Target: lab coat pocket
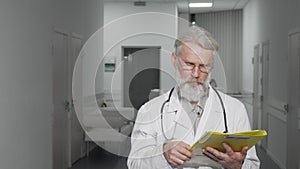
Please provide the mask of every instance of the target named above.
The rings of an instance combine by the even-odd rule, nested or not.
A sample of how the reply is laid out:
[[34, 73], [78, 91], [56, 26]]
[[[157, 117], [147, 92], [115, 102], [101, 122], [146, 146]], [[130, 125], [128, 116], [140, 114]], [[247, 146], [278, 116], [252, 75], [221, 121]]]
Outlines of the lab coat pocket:
[[181, 125], [177, 123], [176, 124], [175, 126], [174, 139], [172, 140], [177, 141], [182, 141], [190, 145], [193, 144], [193, 139], [194, 139], [193, 135], [193, 131], [192, 128], [186, 128], [186, 127]]

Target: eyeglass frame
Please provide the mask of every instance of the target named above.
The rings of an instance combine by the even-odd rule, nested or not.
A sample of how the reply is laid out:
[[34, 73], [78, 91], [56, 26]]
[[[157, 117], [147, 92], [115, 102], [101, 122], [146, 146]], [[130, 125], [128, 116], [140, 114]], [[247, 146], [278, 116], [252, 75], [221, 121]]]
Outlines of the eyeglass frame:
[[213, 67], [213, 65], [210, 65], [200, 64], [197, 66], [193, 63], [184, 61], [183, 59], [178, 56], [175, 57], [178, 58], [178, 62], [177, 62], [179, 66], [182, 66], [180, 67], [184, 70], [190, 71], [194, 71], [196, 66], [197, 68], [198, 66], [198, 71], [203, 72], [201, 73], [206, 73], [206, 74], [210, 73]]

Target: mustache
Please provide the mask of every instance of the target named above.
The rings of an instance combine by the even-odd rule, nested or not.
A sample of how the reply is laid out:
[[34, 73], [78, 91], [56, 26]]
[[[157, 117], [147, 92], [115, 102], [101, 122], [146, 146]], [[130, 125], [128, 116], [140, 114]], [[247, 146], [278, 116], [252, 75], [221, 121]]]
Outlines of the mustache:
[[187, 79], [183, 81], [186, 83], [191, 83], [196, 82], [201, 84], [205, 84], [206, 81], [205, 80], [193, 78], [194, 79]]

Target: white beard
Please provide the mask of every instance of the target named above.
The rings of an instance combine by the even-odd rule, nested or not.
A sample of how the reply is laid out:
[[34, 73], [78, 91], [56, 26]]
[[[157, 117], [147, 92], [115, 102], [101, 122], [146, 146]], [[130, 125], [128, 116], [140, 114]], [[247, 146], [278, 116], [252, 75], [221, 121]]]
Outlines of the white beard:
[[190, 82], [197, 82], [197, 79], [193, 78], [189, 78], [185, 79], [179, 78], [179, 83], [180, 95], [186, 99], [191, 102], [197, 102], [201, 101], [207, 97], [208, 87], [209, 89], [208, 81], [209, 83], [209, 77], [206, 77], [208, 78], [204, 81], [199, 82], [202, 84], [200, 84], [195, 86], [190, 84]]

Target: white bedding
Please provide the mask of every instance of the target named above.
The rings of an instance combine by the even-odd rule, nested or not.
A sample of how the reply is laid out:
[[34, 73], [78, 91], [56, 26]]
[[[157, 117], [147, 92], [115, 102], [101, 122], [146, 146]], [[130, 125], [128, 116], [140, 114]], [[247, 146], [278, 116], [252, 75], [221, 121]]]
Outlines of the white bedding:
[[85, 128], [86, 132], [86, 136], [85, 140], [88, 141], [95, 141], [95, 142], [99, 141], [103, 142], [116, 141], [122, 141], [127, 138], [126, 137], [130, 135], [131, 131], [132, 131], [133, 125], [132, 121], [134, 120], [135, 116], [134, 108], [126, 108], [124, 107], [116, 109], [116, 108], [109, 107], [107, 108], [100, 108], [101, 112], [97, 111], [89, 112], [83, 114], [83, 117], [82, 122]]
[[129, 122], [134, 120], [135, 115], [134, 112], [134, 108], [128, 108], [122, 107], [124, 108], [117, 108], [119, 109], [113, 108], [100, 108], [101, 112], [97, 111], [90, 112], [86, 113], [84, 113], [82, 123], [83, 121], [83, 125], [87, 128], [119, 128], [123, 126]]

